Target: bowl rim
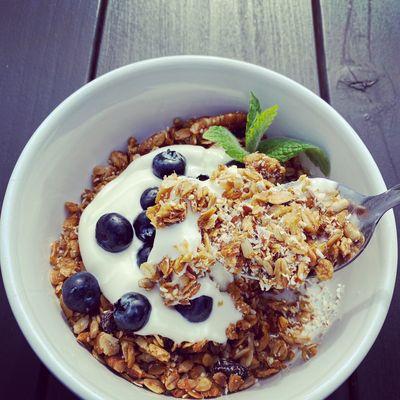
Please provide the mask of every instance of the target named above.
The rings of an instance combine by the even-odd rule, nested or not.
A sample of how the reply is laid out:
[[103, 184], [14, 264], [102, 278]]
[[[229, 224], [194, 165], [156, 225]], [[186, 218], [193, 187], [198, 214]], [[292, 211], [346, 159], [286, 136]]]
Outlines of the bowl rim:
[[[149, 59], [126, 65], [105, 74], [86, 84], [73, 93], [54, 109], [40, 125], [29, 140], [20, 155], [10, 178], [6, 191], [1, 212], [0, 231], [1, 269], [7, 296], [14, 315], [25, 337], [32, 348], [42, 361], [62, 383], [83, 398], [97, 400], [103, 399], [102, 390], [89, 384], [71, 368], [65, 365], [60, 354], [50, 351], [46, 342], [35, 327], [36, 323], [26, 311], [25, 300], [18, 296], [18, 277], [14, 271], [10, 248], [7, 238], [12, 226], [12, 218], [14, 207], [20, 187], [23, 183], [24, 172], [29, 168], [30, 161], [49, 133], [48, 127], [61, 116], [93, 91], [99, 89], [110, 81], [126, 74], [131, 74], [150, 67], [163, 68], [167, 65], [195, 64], [199, 66], [212, 64], [221, 67], [235, 67], [247, 74], [261, 73], [270, 78], [279, 81], [283, 85], [290, 86], [295, 89], [315, 107], [325, 114], [330, 114], [331, 118], [335, 118], [335, 122], [349, 137], [353, 143], [361, 151], [373, 170], [371, 177], [376, 191], [386, 191], [386, 186], [379, 170], [372, 156], [358, 135], [337, 111], [314, 93], [300, 84], [285, 76], [261, 66], [233, 59], [209, 56], [189, 55], [181, 55]], [[394, 289], [397, 267], [397, 236], [394, 215], [390, 210], [382, 227], [382, 235], [393, 238], [388, 245], [388, 258], [389, 270], [383, 281], [383, 286], [389, 295], [381, 306], [381, 312], [376, 315], [358, 348], [348, 360], [328, 379], [308, 394], [307, 399], [314, 400], [325, 398], [347, 379], [358, 366], [371, 348], [379, 333], [388, 312]]]

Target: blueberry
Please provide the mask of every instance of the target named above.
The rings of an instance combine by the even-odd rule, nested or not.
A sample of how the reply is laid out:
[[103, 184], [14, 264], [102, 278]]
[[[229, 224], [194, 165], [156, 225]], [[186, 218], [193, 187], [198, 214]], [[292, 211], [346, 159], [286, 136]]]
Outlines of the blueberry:
[[161, 179], [165, 176], [171, 175], [174, 171], [177, 175], [185, 175], [186, 161], [185, 156], [175, 151], [169, 149], [156, 155], [153, 160], [152, 165], [154, 175]]
[[143, 263], [147, 261], [150, 253], [152, 249], [152, 244], [145, 243], [138, 252], [137, 255], [137, 265], [139, 266]]
[[140, 330], [147, 322], [150, 316], [151, 310], [151, 306], [147, 298], [141, 294], [133, 292], [130, 292], [123, 295], [114, 306], [114, 320], [118, 329], [125, 331], [132, 332]]
[[209, 176], [204, 174], [199, 174], [201, 175], [198, 175], [196, 179], [201, 180], [199, 181], [204, 181], [209, 180]]
[[133, 224], [136, 235], [141, 241], [149, 243], [153, 243], [155, 235], [155, 228], [151, 223], [151, 222], [147, 216], [145, 210], [138, 215]]
[[213, 369], [213, 373], [221, 372], [223, 373], [228, 377], [233, 374], [238, 375], [244, 380], [248, 377], [249, 373], [247, 368], [238, 363], [228, 360], [224, 359], [220, 359], [214, 364]]
[[155, 205], [155, 201], [158, 191], [158, 187], [153, 187], [145, 190], [142, 194], [140, 200], [141, 207], [145, 210], [149, 207]]
[[70, 309], [75, 312], [84, 313], [94, 313], [98, 311], [100, 304], [100, 296], [101, 294], [99, 285], [96, 278], [91, 274], [87, 272], [79, 272], [68, 278], [64, 283], [62, 287], [62, 296], [64, 304]]
[[195, 323], [204, 321], [208, 318], [211, 313], [213, 305], [213, 299], [208, 296], [200, 296], [200, 297], [190, 300], [190, 305], [176, 305], [175, 308], [183, 317], [191, 322]]
[[241, 162], [234, 160], [232, 160], [228, 162], [225, 165], [228, 167], [235, 165], [239, 168], [245, 168], [245, 164]]
[[97, 243], [105, 250], [114, 253], [123, 251], [130, 245], [133, 239], [133, 229], [131, 223], [126, 218], [119, 214], [115, 213], [108, 213], [100, 217], [96, 225], [96, 234], [95, 232]]

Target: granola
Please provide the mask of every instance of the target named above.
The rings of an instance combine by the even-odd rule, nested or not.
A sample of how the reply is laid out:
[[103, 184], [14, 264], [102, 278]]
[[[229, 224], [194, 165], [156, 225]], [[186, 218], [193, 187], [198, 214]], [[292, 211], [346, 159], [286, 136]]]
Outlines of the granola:
[[[222, 196], [193, 180], [171, 175], [163, 181], [154, 206], [146, 211], [155, 228], [161, 229], [184, 221], [191, 212], [199, 213], [198, 224], [201, 231], [201, 244], [192, 250], [189, 243], [178, 248], [179, 256], [175, 258], [164, 257], [159, 263], [143, 262], [140, 266], [143, 278], [139, 285], [147, 291], [157, 287], [165, 305], [188, 304], [200, 288], [199, 280], [211, 272], [217, 261], [222, 261], [235, 278], [225, 286], [228, 294], [242, 318], [226, 329], [227, 343], [218, 343], [211, 340], [175, 342], [161, 335], [140, 335], [119, 330], [113, 319], [113, 304], [102, 294], [98, 312], [76, 312], [68, 308], [63, 301], [62, 290], [64, 281], [85, 269], [78, 240], [78, 227], [82, 213], [104, 186], [120, 175], [133, 161], [157, 148], [174, 144], [193, 144], [209, 147], [210, 143], [201, 136], [212, 125], [226, 126], [240, 137], [246, 124], [246, 113], [231, 113], [223, 115], [183, 121], [175, 120], [172, 127], [155, 134], [140, 144], [133, 138], [129, 139], [126, 152], [112, 151], [108, 165], [95, 167], [92, 176], [92, 188], [83, 192], [80, 205], [69, 201], [65, 205], [67, 213], [60, 238], [52, 244], [50, 258], [50, 279], [65, 315], [79, 343], [86, 347], [96, 359], [135, 385], [156, 393], [185, 398], [209, 398], [246, 389], [255, 384], [258, 379], [265, 379], [285, 369], [299, 354], [305, 362], [317, 354], [317, 346], [306, 327], [315, 323], [316, 313], [314, 304], [299, 286], [312, 270], [320, 280], [330, 279], [336, 260], [353, 256], [364, 239], [348, 218], [348, 206], [336, 192], [323, 199], [317, 199], [309, 189], [311, 184], [295, 158], [283, 166], [275, 160], [258, 154], [247, 156], [245, 168], [220, 166], [210, 178], [212, 183], [221, 188]], [[283, 288], [289, 288], [290, 297], [280, 296]]]
[[[145, 264], [146, 269], [151, 269], [152, 273], [147, 277], [159, 285], [166, 304], [187, 303], [194, 293], [190, 291], [187, 295], [179, 288], [184, 288], [190, 283], [191, 287], [196, 287], [196, 278], [204, 276], [218, 259], [232, 274], [259, 280], [262, 290], [295, 288], [303, 284], [312, 271], [321, 281], [332, 279], [335, 264], [351, 258], [359, 252], [364, 240], [363, 236], [350, 219], [349, 202], [341, 197], [336, 189], [320, 192], [315, 181], [303, 175], [290, 184], [274, 185], [271, 181], [283, 181], [285, 169], [276, 165], [276, 161], [264, 155], [256, 153], [245, 158], [245, 168], [228, 167], [222, 164], [211, 177], [210, 183], [223, 193], [219, 196], [197, 180], [171, 175], [164, 180], [157, 195], [156, 204], [147, 210], [147, 215], [155, 227], [160, 229], [184, 220], [189, 209], [199, 214], [198, 223], [202, 236], [202, 242], [196, 252], [183, 251], [179, 257], [173, 260], [165, 258], [157, 265]], [[185, 275], [188, 265], [192, 276], [189, 281]], [[176, 282], [175, 275], [180, 276], [181, 282]]]

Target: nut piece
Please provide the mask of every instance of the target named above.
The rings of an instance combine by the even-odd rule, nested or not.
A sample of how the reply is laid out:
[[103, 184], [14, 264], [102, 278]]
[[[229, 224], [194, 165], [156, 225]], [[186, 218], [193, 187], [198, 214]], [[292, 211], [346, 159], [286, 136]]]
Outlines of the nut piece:
[[144, 379], [143, 382], [144, 385], [150, 390], [155, 393], [160, 394], [164, 393], [165, 391], [165, 386], [159, 380], [155, 379]]
[[175, 370], [171, 370], [166, 373], [166, 374], [164, 383], [167, 390], [172, 390], [176, 388], [177, 387], [177, 383], [179, 379], [179, 375], [177, 371]]
[[124, 359], [127, 364], [128, 368], [132, 368], [135, 362], [135, 351], [132, 343], [128, 341], [122, 339], [121, 344], [122, 351], [123, 357]]
[[125, 372], [127, 366], [124, 360], [117, 356], [110, 356], [112, 357], [107, 357], [106, 360], [107, 365], [119, 373], [121, 373]]
[[250, 239], [245, 238], [241, 243], [241, 249], [244, 257], [248, 259], [252, 258], [253, 252], [252, 246], [249, 240]]
[[244, 382], [244, 380], [238, 375], [234, 375], [236, 374], [229, 376], [228, 387], [229, 392], [234, 392], [238, 391], [241, 386]]
[[155, 265], [148, 262], [145, 262], [140, 265], [140, 269], [144, 276], [149, 279], [153, 279], [155, 277], [157, 269]]
[[224, 387], [227, 385], [227, 378], [225, 374], [221, 372], [218, 372], [213, 375], [213, 379], [219, 386]]
[[170, 355], [167, 351], [160, 347], [154, 344], [150, 343], [148, 347], [148, 353], [157, 359], [162, 362], [168, 362], [170, 359]]
[[347, 222], [345, 225], [344, 229], [344, 233], [346, 237], [351, 239], [353, 241], [357, 241], [361, 238], [362, 234], [361, 233], [351, 222]]
[[90, 338], [93, 339], [96, 337], [99, 332], [99, 325], [98, 321], [96, 317], [94, 317], [91, 322], [90, 325], [89, 331], [90, 333]]
[[119, 169], [124, 169], [127, 167], [128, 163], [128, 156], [124, 153], [120, 151], [113, 151], [110, 156], [109, 158], [109, 162], [114, 166]]
[[192, 368], [194, 364], [192, 360], [186, 359], [188, 360], [185, 360], [181, 363], [179, 364], [178, 368], [178, 372], [181, 373], [185, 373], [189, 372]]
[[316, 355], [318, 351], [318, 348], [316, 344], [312, 344], [310, 345], [304, 346], [302, 349], [302, 357], [304, 361], [308, 361], [308, 360]]
[[317, 278], [322, 281], [332, 279], [334, 270], [333, 265], [330, 261], [326, 259], [323, 259], [318, 262], [318, 264], [315, 269], [316, 271]]
[[111, 356], [115, 355], [120, 352], [120, 347], [119, 340], [110, 334], [103, 332], [102, 332], [96, 337], [95, 344], [95, 349], [98, 354], [103, 354], [107, 356]]
[[198, 377], [197, 383], [195, 387], [195, 390], [202, 392], [205, 392], [211, 389], [212, 383], [208, 378], [204, 377], [200, 377], [199, 379]]
[[348, 200], [343, 198], [336, 201], [330, 206], [329, 211], [333, 212], [334, 213], [338, 213], [348, 208], [349, 204], [350, 204]]
[[89, 316], [87, 315], [78, 320], [73, 326], [73, 330], [75, 334], [78, 334], [86, 330], [89, 324]]
[[282, 191], [274, 191], [269, 193], [267, 197], [267, 201], [272, 204], [277, 205], [283, 204], [293, 200], [294, 199], [294, 195], [288, 191], [284, 191], [280, 190]]

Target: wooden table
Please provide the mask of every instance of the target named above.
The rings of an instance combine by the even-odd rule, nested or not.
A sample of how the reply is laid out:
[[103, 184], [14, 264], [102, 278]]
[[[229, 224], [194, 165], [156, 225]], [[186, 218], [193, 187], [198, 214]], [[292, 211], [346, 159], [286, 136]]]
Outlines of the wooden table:
[[[0, 189], [3, 196], [12, 169], [22, 148], [39, 124], [56, 105], [85, 83], [108, 71], [131, 62], [149, 58], [177, 54], [207, 54], [246, 60], [278, 71], [296, 80], [318, 94], [340, 112], [357, 131], [375, 158], [388, 186], [400, 182], [400, 55], [400, 0], [324, 0], [320, 1], [296, 0], [27, 0], [0, 0]], [[3, 287], [0, 287], [0, 399], [77, 399], [74, 395], [52, 376], [29, 348], [10, 311]], [[400, 399], [399, 358], [400, 297], [398, 284], [385, 324], [374, 346], [355, 373], [329, 399], [351, 400]]]

